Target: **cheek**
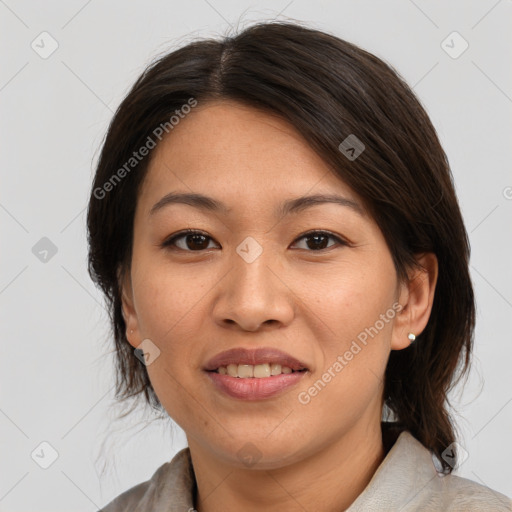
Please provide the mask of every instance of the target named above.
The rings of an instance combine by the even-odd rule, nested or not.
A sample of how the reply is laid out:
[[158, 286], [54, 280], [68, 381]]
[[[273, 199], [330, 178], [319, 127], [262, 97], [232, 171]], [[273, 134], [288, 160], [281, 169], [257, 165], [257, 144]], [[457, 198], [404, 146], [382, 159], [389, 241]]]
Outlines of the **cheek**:
[[193, 272], [177, 272], [176, 266], [172, 267], [165, 265], [141, 261], [138, 272], [134, 272], [134, 292], [141, 335], [151, 339], [158, 340], [166, 346], [177, 332], [183, 337], [184, 331], [188, 330], [188, 325], [197, 325], [197, 318], [205, 306], [205, 296], [212, 285], [205, 281], [204, 276], [199, 276]]
[[368, 413], [377, 411], [380, 407], [381, 395], [384, 384], [384, 374], [389, 353], [389, 339], [392, 323], [387, 324], [378, 332], [362, 326], [369, 325], [371, 329], [376, 322], [373, 318], [372, 323], [351, 318], [346, 311], [336, 326], [341, 334], [324, 343], [323, 354], [323, 362], [297, 392], [295, 409], [300, 412], [302, 428], [318, 428], [318, 422], [331, 427], [321, 427], [326, 431], [337, 432], [339, 427], [346, 428], [353, 425]]
[[[297, 291], [309, 308], [311, 313], [322, 321], [325, 328], [322, 335], [325, 348], [330, 351], [343, 350], [346, 344], [379, 321], [381, 314], [385, 314], [391, 307], [394, 300], [395, 278], [391, 260], [387, 259], [380, 262], [365, 257], [364, 261], [348, 261], [342, 266], [328, 273], [320, 271], [316, 275], [313, 271], [306, 281], [302, 280], [302, 284]], [[384, 327], [380, 321], [378, 327], [384, 337], [389, 336], [389, 322]], [[307, 315], [307, 307], [304, 314]]]
[[191, 370], [191, 366], [197, 359], [197, 347], [193, 344], [203, 330], [207, 304], [205, 296], [211, 287], [207, 283], [196, 280], [192, 273], [177, 275], [175, 270], [171, 272], [169, 268], [162, 268], [153, 263], [139, 266], [134, 268], [133, 277], [135, 304], [137, 311], [138, 325], [141, 339], [149, 339], [160, 350], [158, 357], [146, 368], [155, 392], [170, 415], [180, 418], [184, 415], [179, 410], [187, 410], [190, 404], [185, 391], [193, 389], [195, 376]]
[[[309, 289], [309, 297], [312, 310], [322, 321], [324, 328], [318, 332], [317, 346], [322, 352], [322, 362], [306, 385], [299, 390], [298, 402], [310, 413], [330, 417], [335, 421], [342, 414], [355, 419], [361, 415], [364, 408], [374, 399], [378, 398], [390, 349], [390, 341], [395, 311], [392, 307], [394, 299], [394, 275], [392, 266], [385, 264], [375, 270], [370, 264], [348, 268], [335, 279], [330, 279], [328, 284], [316, 282], [315, 286]], [[325, 407], [328, 403], [337, 404], [336, 408]]]
[[205, 314], [206, 301], [201, 299], [211, 287], [203, 282], [196, 282], [192, 273], [176, 275], [175, 269], [163, 268], [153, 263], [139, 266], [139, 272], [134, 268], [133, 284], [141, 339], [150, 339], [160, 350], [159, 357], [146, 367], [152, 385], [160, 401], [170, 416], [183, 428], [191, 429], [187, 422], [191, 418], [197, 418], [197, 402], [191, 398], [195, 383], [190, 368], [197, 350], [193, 342], [202, 328], [201, 320]]

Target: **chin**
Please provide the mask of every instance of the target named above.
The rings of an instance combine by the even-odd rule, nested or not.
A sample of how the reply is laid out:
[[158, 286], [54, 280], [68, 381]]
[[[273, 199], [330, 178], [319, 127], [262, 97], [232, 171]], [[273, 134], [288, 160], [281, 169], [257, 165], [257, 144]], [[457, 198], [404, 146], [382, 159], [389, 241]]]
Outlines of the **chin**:
[[300, 459], [301, 448], [297, 446], [296, 442], [292, 436], [284, 436], [288, 441], [277, 437], [273, 441], [269, 440], [269, 433], [254, 435], [245, 434], [239, 437], [230, 437], [226, 439], [224, 444], [219, 445], [218, 438], [215, 441], [216, 446], [214, 450], [219, 458], [223, 459], [228, 464], [244, 469], [251, 469], [266, 470], [275, 469], [286, 466], [295, 462]]

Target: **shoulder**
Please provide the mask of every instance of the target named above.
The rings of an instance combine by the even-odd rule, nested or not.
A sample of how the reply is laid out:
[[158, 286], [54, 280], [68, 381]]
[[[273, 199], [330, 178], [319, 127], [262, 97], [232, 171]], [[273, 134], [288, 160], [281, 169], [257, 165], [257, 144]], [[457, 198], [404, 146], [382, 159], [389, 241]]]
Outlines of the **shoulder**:
[[154, 499], [155, 494], [160, 486], [164, 476], [169, 470], [170, 463], [168, 462], [160, 466], [148, 480], [132, 487], [118, 496], [101, 509], [99, 512], [134, 512], [140, 510], [140, 505]]
[[141, 483], [125, 491], [102, 508], [97, 512], [141, 512], [149, 510], [154, 512], [167, 511], [170, 504], [178, 506], [185, 511], [193, 507], [193, 495], [195, 482], [188, 447], [176, 454], [171, 461], [160, 466], [147, 481]]
[[462, 511], [475, 512], [486, 512], [491, 510], [497, 512], [512, 512], [512, 501], [507, 496], [469, 479], [453, 475], [447, 475], [443, 477], [437, 475], [435, 482], [430, 489], [433, 498], [448, 512]]
[[498, 512], [512, 512], [512, 500], [506, 496], [496, 491], [474, 481], [454, 475], [444, 477], [447, 481], [447, 490], [445, 493], [449, 500], [450, 507], [446, 510], [487, 511], [492, 510]]
[[386, 511], [397, 510], [404, 512], [428, 511], [459, 512], [512, 512], [512, 501], [506, 496], [474, 481], [451, 474], [443, 474], [438, 472], [433, 454], [409, 432], [403, 431], [387, 454], [368, 485], [346, 512]]
[[442, 510], [448, 512], [487, 512], [491, 510], [495, 512], [512, 512], [512, 501], [506, 496], [486, 486], [469, 479], [451, 473], [445, 475], [437, 471], [435, 462], [432, 453], [410, 434], [406, 434], [408, 450], [403, 450], [413, 455], [416, 465], [419, 461], [422, 468], [419, 472], [422, 476], [420, 482], [416, 481], [415, 491], [418, 483], [424, 484], [417, 496], [417, 505], [424, 507], [417, 510]]

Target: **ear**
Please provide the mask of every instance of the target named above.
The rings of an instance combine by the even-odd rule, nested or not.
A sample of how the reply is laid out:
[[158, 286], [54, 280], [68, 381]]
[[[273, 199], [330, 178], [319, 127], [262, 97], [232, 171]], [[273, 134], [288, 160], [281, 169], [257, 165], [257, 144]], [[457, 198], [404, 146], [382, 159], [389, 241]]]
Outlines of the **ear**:
[[400, 291], [398, 301], [402, 308], [396, 317], [394, 322], [391, 343], [391, 350], [400, 350], [408, 347], [411, 342], [408, 337], [409, 333], [413, 334], [417, 337], [425, 328], [427, 324], [431, 313], [438, 273], [438, 262], [435, 253], [425, 253], [415, 258], [423, 268], [419, 270], [415, 269], [408, 281], [400, 286]]
[[129, 343], [136, 349], [141, 343], [138, 320], [133, 298], [133, 293], [130, 270], [128, 269], [127, 271], [119, 272], [118, 277], [119, 286], [121, 293], [122, 313], [126, 327], [126, 331], [125, 335]]

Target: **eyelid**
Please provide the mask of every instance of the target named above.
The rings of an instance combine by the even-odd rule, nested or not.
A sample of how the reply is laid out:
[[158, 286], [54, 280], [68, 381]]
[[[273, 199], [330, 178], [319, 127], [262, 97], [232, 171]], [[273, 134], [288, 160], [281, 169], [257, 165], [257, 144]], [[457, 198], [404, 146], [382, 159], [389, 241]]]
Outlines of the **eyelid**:
[[[216, 243], [213, 237], [202, 231], [197, 229], [193, 229], [189, 228], [173, 234], [167, 238], [160, 244], [162, 248], [171, 248], [180, 250], [184, 252], [196, 253], [206, 252], [206, 250], [194, 251], [177, 248], [173, 245], [177, 240], [188, 235], [202, 235]], [[310, 235], [318, 234], [327, 236], [336, 240], [339, 245], [344, 246], [350, 246], [351, 244], [348, 240], [341, 236], [328, 230], [322, 229], [312, 229], [301, 234], [296, 237], [292, 245], [294, 245], [300, 240]], [[310, 250], [306, 252], [314, 253], [316, 252], [321, 253], [333, 247], [333, 246], [315, 251], [316, 250]]]

